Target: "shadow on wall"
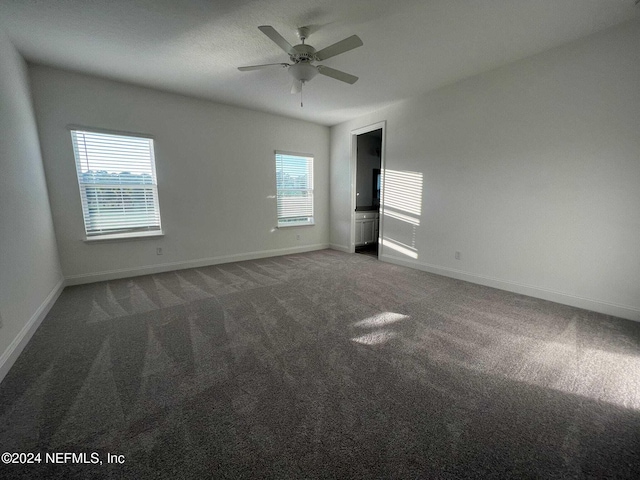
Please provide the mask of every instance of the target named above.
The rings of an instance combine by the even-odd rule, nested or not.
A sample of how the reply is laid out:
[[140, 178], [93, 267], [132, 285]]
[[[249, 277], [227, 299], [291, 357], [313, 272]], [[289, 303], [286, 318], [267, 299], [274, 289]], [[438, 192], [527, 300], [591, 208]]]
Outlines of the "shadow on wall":
[[418, 259], [418, 251], [416, 245], [416, 237], [417, 229], [420, 225], [423, 187], [423, 174], [419, 172], [403, 171], [385, 169], [383, 176], [384, 188], [384, 207], [383, 211], [384, 219], [384, 228], [382, 242], [383, 246], [412, 259]]

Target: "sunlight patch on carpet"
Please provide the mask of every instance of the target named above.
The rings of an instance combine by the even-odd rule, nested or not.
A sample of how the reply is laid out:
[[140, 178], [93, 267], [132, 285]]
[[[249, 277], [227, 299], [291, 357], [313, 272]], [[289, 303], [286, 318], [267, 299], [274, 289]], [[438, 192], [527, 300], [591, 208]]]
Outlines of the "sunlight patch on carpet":
[[351, 340], [356, 343], [367, 345], [376, 345], [385, 343], [399, 335], [397, 333], [390, 330], [378, 330], [358, 337], [352, 338]]
[[383, 312], [354, 323], [354, 326], [358, 327], [367, 328], [373, 328], [395, 323], [410, 318], [409, 316], [397, 313], [391, 312]]

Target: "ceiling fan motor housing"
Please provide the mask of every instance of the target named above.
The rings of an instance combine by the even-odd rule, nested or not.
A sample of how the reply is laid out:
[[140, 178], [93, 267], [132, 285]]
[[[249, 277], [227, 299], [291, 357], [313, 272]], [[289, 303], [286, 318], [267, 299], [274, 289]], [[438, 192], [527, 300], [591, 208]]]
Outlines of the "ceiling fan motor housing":
[[316, 49], [309, 45], [304, 44], [300, 44], [293, 47], [295, 53], [290, 56], [291, 61], [295, 63], [304, 62], [310, 62], [315, 60]]

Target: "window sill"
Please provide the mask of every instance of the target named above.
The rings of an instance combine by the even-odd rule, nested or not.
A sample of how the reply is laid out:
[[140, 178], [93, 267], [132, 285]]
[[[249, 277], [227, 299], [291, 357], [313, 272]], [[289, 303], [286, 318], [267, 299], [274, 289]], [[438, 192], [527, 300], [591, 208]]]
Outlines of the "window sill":
[[278, 225], [277, 227], [278, 229], [285, 228], [300, 227], [313, 226], [315, 225], [315, 221], [314, 223], [304, 223], [296, 224], [282, 225]]
[[145, 232], [133, 232], [116, 234], [112, 234], [89, 237], [85, 237], [84, 242], [87, 243], [93, 243], [107, 241], [132, 240], [149, 238], [160, 237], [164, 237], [164, 232], [161, 230], [157, 231]]

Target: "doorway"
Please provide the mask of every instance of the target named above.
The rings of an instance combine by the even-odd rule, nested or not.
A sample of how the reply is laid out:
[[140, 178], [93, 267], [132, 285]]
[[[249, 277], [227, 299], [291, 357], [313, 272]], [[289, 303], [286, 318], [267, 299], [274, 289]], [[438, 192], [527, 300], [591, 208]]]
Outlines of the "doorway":
[[376, 257], [380, 255], [381, 210], [383, 195], [383, 188], [384, 122], [352, 132], [352, 170], [353, 174], [352, 191], [353, 212], [352, 219], [352, 247], [354, 252]]

